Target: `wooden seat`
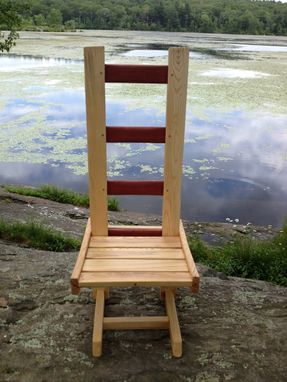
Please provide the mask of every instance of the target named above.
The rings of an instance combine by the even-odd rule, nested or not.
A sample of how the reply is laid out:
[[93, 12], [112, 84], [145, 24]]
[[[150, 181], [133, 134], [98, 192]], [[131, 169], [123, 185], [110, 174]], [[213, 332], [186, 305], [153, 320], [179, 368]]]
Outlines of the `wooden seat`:
[[99, 287], [124, 286], [179, 287], [185, 286], [190, 287], [197, 292], [198, 284], [198, 275], [187, 244], [185, 234], [181, 224], [181, 236], [177, 237], [173, 236], [169, 237], [159, 236], [160, 237], [148, 236], [91, 236], [90, 221], [88, 223], [83, 246], [75, 268], [81, 270], [72, 279], [72, 285], [77, 293], [77, 288], [84, 287], [98, 288]]
[[[176, 310], [175, 299], [176, 288], [189, 286], [193, 292], [197, 292], [199, 287], [199, 276], [188, 245], [183, 225], [180, 219], [180, 190], [182, 165], [187, 82], [188, 48], [169, 48], [169, 66], [113, 65], [104, 65], [104, 47], [85, 48], [85, 77], [87, 116], [89, 178], [90, 208], [90, 218], [87, 224], [80, 251], [71, 278], [72, 293], [78, 294], [82, 287], [92, 288], [96, 304], [93, 338], [93, 356], [100, 356], [102, 352], [102, 340], [103, 330], [150, 329], [169, 329], [173, 356], [180, 357], [182, 353], [182, 342]], [[166, 127], [123, 127], [105, 126], [105, 82], [167, 83], [167, 104]], [[165, 143], [165, 168], [163, 181], [112, 181], [107, 179], [106, 170], [106, 144], [110, 142], [125, 142], [142, 142]], [[104, 303], [109, 294], [109, 287], [131, 287], [129, 286], [160, 287], [161, 297], [165, 299], [167, 315], [162, 317], [104, 317]], [[107, 199], [108, 194], [117, 195], [163, 195], [163, 219], [162, 227], [125, 226], [108, 226]]]

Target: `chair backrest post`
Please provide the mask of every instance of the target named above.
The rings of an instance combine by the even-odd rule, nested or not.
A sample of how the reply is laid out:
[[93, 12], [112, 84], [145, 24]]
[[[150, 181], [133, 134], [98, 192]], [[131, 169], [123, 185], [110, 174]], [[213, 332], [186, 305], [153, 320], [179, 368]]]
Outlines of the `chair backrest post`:
[[186, 108], [187, 86], [188, 71], [189, 55], [188, 48], [169, 48], [168, 67], [167, 102], [166, 107], [166, 134], [165, 143], [164, 178], [163, 210], [162, 213], [162, 236], [178, 236], [179, 232], [181, 193], [181, 185], [184, 139]]
[[86, 113], [87, 122], [88, 158], [89, 182], [90, 211], [91, 221], [91, 230], [93, 236], [108, 236], [107, 181], [106, 144], [106, 118], [105, 95], [105, 66], [104, 47], [84, 48], [85, 68]]

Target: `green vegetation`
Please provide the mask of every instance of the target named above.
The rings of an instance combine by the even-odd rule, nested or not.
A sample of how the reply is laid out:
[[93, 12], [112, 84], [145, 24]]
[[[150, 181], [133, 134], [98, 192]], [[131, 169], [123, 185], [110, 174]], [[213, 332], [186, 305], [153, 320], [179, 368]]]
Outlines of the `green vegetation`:
[[[16, 44], [16, 40], [19, 36], [16, 30], [21, 28], [21, 24], [22, 18], [26, 16], [27, 9], [27, 5], [25, 1], [0, 0], [0, 53], [5, 51], [9, 52], [12, 47]], [[2, 30], [7, 31], [5, 34]]]
[[24, 14], [24, 29], [52, 31], [83, 29], [108, 29], [141, 30], [180, 31], [196, 32], [283, 35], [287, 35], [287, 4], [271, 1], [229, 0], [141, 0], [84, 0], [80, 1], [72, 0], [29, 0], [30, 8], [29, 14]]
[[28, 246], [34, 248], [44, 250], [60, 252], [64, 251], [77, 250], [80, 248], [80, 241], [76, 239], [69, 237], [64, 236], [63, 234], [50, 228], [34, 222], [28, 223], [7, 223], [0, 219], [0, 238], [9, 241], [20, 243]]
[[225, 244], [218, 246], [210, 247], [206, 245], [199, 239], [189, 238], [189, 243], [195, 260], [227, 275], [248, 278], [263, 280], [275, 283], [280, 285], [287, 286], [287, 222], [283, 228], [273, 239], [266, 241], [260, 241], [255, 239], [238, 237], [234, 240]]
[[[39, 197], [62, 203], [70, 204], [78, 206], [87, 207], [89, 206], [89, 199], [88, 195], [84, 194], [77, 193], [72, 191], [60, 189], [54, 186], [50, 185], [44, 185], [39, 188], [25, 187], [9, 185], [5, 185], [4, 189], [9, 192], [28, 196], [32, 196]], [[119, 211], [119, 203], [118, 199], [114, 198], [108, 198], [108, 211]]]
[[222, 59], [235, 60], [242, 59], [242, 56], [238, 55], [238, 54], [233, 52], [227, 51], [222, 50], [222, 51], [214, 49], [209, 48], [197, 47], [193, 47], [192, 50], [192, 52], [197, 52], [202, 54], [206, 54], [210, 56], [213, 56], [217, 58]]

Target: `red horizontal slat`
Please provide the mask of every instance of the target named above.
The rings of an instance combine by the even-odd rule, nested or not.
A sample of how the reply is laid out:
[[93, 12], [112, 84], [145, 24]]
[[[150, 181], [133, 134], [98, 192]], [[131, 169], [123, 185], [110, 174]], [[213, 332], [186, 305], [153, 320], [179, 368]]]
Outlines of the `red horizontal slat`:
[[106, 130], [107, 134], [107, 142], [113, 143], [126, 142], [133, 143], [137, 142], [142, 143], [165, 143], [165, 128], [161, 127], [137, 127], [107, 126]]
[[106, 64], [105, 67], [105, 82], [122, 83], [151, 83], [166, 84], [168, 81], [168, 65], [118, 65]]
[[163, 195], [163, 181], [115, 181], [107, 181], [107, 191], [108, 195]]
[[112, 227], [108, 229], [108, 235], [111, 236], [162, 236], [162, 229], [161, 227], [155, 228], [147, 228], [143, 229], [143, 228], [136, 227], [120, 228]]

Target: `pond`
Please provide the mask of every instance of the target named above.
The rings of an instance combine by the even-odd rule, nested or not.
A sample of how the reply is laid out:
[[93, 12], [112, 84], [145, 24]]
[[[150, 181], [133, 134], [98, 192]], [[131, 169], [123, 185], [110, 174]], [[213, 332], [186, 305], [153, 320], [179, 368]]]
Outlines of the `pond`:
[[[106, 62], [164, 64], [167, 59], [167, 46], [181, 44], [190, 46], [190, 61], [182, 195], [182, 217], [194, 221], [224, 221], [228, 218], [245, 223], [280, 226], [287, 216], [287, 79], [287, 38], [272, 39], [268, 37], [215, 35], [139, 32], [88, 31], [75, 34], [40, 33], [24, 32], [12, 54], [0, 55], [0, 183], [39, 185], [48, 183], [82, 192], [87, 191], [86, 140], [82, 48], [87, 45], [106, 45]], [[165, 85], [137, 85], [107, 84], [107, 125], [118, 125], [165, 126]], [[163, 147], [159, 144], [110, 144], [108, 148], [108, 176], [114, 179], [161, 179], [163, 175]], [[137, 211], [161, 213], [161, 197], [120, 197], [121, 208]]]

